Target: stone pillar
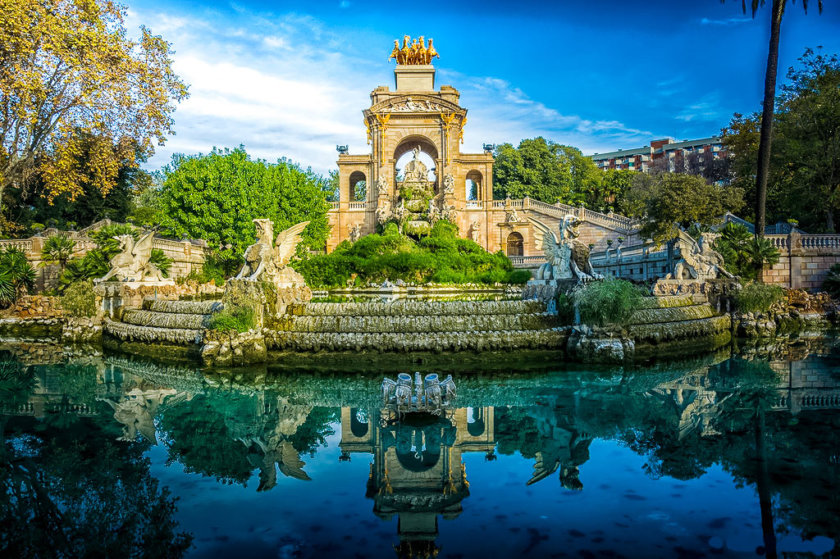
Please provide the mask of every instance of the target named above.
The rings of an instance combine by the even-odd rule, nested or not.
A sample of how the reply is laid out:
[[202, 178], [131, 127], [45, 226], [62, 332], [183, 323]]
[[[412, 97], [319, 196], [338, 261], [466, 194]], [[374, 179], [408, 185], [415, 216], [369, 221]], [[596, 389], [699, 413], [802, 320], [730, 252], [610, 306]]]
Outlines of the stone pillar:
[[788, 237], [789, 277], [789, 287], [792, 289], [800, 289], [802, 286], [802, 280], [803, 250], [801, 244], [801, 235], [793, 230]]

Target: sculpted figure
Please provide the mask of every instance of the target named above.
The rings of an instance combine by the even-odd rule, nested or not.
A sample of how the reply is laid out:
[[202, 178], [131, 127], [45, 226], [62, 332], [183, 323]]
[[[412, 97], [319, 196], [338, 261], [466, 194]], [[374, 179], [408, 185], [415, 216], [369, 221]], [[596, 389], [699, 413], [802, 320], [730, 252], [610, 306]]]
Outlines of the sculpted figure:
[[394, 47], [389, 57], [389, 60], [394, 58], [397, 62], [397, 64], [402, 64], [401, 57], [401, 50], [399, 44], [399, 40], [394, 40]]
[[151, 255], [154, 232], [147, 232], [136, 241], [132, 235], [121, 235], [113, 238], [120, 242], [120, 252], [109, 260], [111, 268], [107, 274], [97, 281], [105, 281], [115, 278], [119, 281], [163, 281], [162, 273], [153, 263], [149, 262]]
[[680, 230], [676, 244], [680, 251], [681, 259], [675, 264], [674, 273], [665, 277], [669, 279], [683, 279], [704, 281], [722, 276], [732, 278], [732, 275], [723, 268], [724, 261], [722, 255], [711, 248], [710, 243], [704, 242], [702, 248], [690, 235]]
[[277, 283], [280, 274], [294, 254], [301, 239], [300, 234], [309, 222], [302, 222], [278, 234], [277, 238], [273, 240], [273, 227], [270, 219], [254, 219], [256, 231], [257, 242], [246, 249], [245, 254], [245, 264], [235, 279], [244, 279], [248, 281], [266, 281]]
[[450, 174], [446, 174], [443, 181], [444, 187], [444, 195], [450, 195], [454, 194], [454, 185], [455, 181], [453, 176]]
[[529, 218], [534, 226], [535, 239], [541, 244], [545, 254], [547, 262], [541, 266], [537, 272], [535, 280], [548, 280], [576, 279], [580, 281], [588, 281], [594, 279], [603, 279], [602, 275], [595, 272], [589, 259], [590, 251], [588, 247], [577, 239], [579, 222], [576, 216], [570, 214], [565, 216], [560, 225], [560, 234], [559, 239], [547, 225], [533, 218]]
[[431, 64], [433, 58], [440, 58], [438, 53], [435, 49], [433, 45], [433, 39], [430, 38], [428, 47], [426, 53], [426, 57], [425, 64]]
[[479, 226], [477, 221], [472, 221], [468, 230], [468, 238], [476, 243], [478, 240], [478, 236]]
[[420, 36], [419, 41], [419, 46], [417, 52], [417, 64], [427, 64], [426, 59], [427, 61], [427, 51], [424, 40], [424, 36]]
[[351, 229], [349, 233], [349, 239], [351, 243], [354, 243], [361, 238], [361, 225], [356, 223]]
[[411, 53], [411, 49], [409, 43], [410, 37], [406, 34], [403, 39], [403, 45], [401, 49], [402, 60], [402, 64], [406, 65], [411, 63], [410, 61]]

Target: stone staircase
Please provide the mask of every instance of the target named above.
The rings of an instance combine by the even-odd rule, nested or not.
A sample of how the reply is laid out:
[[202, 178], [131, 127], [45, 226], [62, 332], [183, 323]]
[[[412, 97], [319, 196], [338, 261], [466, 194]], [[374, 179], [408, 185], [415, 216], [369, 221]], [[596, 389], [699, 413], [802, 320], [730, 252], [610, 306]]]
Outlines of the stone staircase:
[[167, 301], [144, 299], [141, 309], [127, 309], [123, 311], [122, 321], [104, 320], [104, 333], [111, 338], [124, 342], [163, 343], [181, 345], [201, 344], [205, 330], [212, 315], [224, 308], [219, 301], [194, 302], [190, 301]]
[[[631, 318], [627, 327], [628, 333], [635, 343], [637, 356], [641, 354], [659, 355], [676, 351], [686, 352], [690, 349], [686, 344], [696, 343], [703, 346], [716, 347], [728, 342], [731, 337], [731, 320], [729, 315], [719, 315], [702, 294], [681, 296], [651, 297], [645, 298], [643, 307], [635, 312]], [[670, 342], [680, 341], [666, 350]]]
[[269, 350], [310, 352], [322, 350], [329, 351], [368, 350], [381, 352], [491, 350], [524, 349], [563, 349], [567, 335], [559, 326], [556, 315], [546, 314], [544, 304], [533, 301], [398, 301], [391, 303], [317, 303], [298, 308], [295, 313], [282, 318], [271, 332], [266, 333], [266, 344]]

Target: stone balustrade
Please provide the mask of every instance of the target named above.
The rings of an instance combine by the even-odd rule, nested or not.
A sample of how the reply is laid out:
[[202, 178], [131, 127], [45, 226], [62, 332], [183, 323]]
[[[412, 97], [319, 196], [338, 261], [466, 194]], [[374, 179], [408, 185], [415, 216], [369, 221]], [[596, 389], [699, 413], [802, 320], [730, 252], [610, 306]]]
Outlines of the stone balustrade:
[[840, 235], [834, 234], [800, 234], [795, 232], [787, 235], [769, 235], [765, 236], [781, 254], [778, 262], [764, 270], [762, 278], [765, 283], [770, 283], [796, 289], [802, 289], [813, 290], [820, 289], [829, 269], [835, 264], [840, 263]]

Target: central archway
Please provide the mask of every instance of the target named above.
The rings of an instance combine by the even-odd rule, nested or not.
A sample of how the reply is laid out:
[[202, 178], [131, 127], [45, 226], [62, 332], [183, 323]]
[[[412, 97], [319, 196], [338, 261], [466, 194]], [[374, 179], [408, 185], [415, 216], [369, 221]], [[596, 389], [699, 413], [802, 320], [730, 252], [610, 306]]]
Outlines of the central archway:
[[425, 164], [429, 171], [429, 180], [435, 183], [435, 190], [437, 193], [437, 185], [439, 181], [437, 180], [438, 150], [436, 145], [433, 141], [426, 137], [421, 135], [413, 135], [403, 138], [394, 150], [394, 177], [399, 176], [404, 170], [405, 165], [413, 158], [412, 152], [418, 146], [421, 151], [419, 159]]

